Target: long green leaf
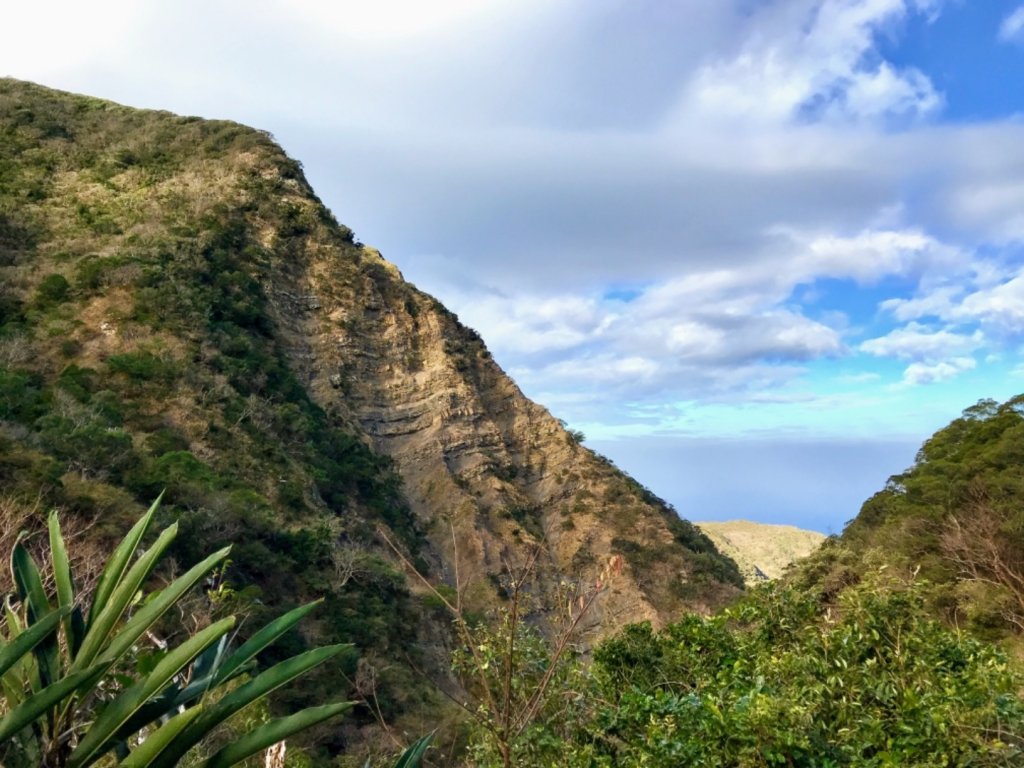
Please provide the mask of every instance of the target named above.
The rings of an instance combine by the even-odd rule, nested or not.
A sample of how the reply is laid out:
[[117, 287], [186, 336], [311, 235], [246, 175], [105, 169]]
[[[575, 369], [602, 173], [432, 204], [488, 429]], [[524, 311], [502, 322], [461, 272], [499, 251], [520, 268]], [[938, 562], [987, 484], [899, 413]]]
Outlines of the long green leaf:
[[181, 706], [186, 706], [207, 692], [245, 670], [248, 664], [257, 654], [290, 629], [323, 600], [318, 600], [292, 610], [262, 628], [223, 662], [219, 661], [228, 637], [222, 637], [220, 643], [209, 648], [196, 661], [190, 674], [191, 683], [182, 690], [167, 690], [160, 696], [150, 700], [114, 735], [114, 739], [124, 739], [145, 725]]
[[89, 765], [102, 755], [101, 749], [127, 720], [150, 699], [173, 681], [174, 677], [200, 653], [234, 626], [234, 617], [228, 617], [205, 628], [168, 653], [146, 678], [131, 686], [110, 703], [92, 725], [70, 757], [68, 763], [68, 768], [78, 768]]
[[104, 607], [129, 566], [132, 557], [137, 550], [142, 539], [151, 523], [152, 519], [162, 500], [163, 492], [151, 506], [147, 512], [129, 531], [109, 559], [101, 575], [94, 593], [92, 608], [89, 618], [90, 626]]
[[129, 740], [131, 736], [150, 724], [170, 716], [201, 697], [212, 688], [212, 672], [218, 667], [229, 639], [226, 634], [196, 657], [187, 673], [188, 683], [183, 689], [176, 682], [170, 685], [139, 708], [111, 737], [113, 744], [123, 744]]
[[220, 750], [202, 764], [202, 768], [227, 768], [258, 752], [286, 739], [296, 733], [347, 711], [354, 705], [350, 702], [342, 702], [303, 710], [293, 715], [273, 720], [243, 736]]
[[61, 532], [57, 513], [54, 509], [49, 515], [48, 524], [51, 559], [56, 589], [57, 602], [59, 607], [68, 611], [64, 623], [65, 635], [70, 651], [72, 659], [82, 638], [76, 637], [75, 627], [71, 614], [75, 605], [75, 591], [66, 548]]
[[[19, 595], [26, 605], [28, 625], [30, 626], [52, 611], [52, 609], [46, 597], [38, 567], [20, 540], [14, 546], [11, 556], [11, 568]], [[55, 637], [48, 637], [34, 648], [39, 668], [39, 690], [48, 686], [59, 678], [58, 646]]]
[[62, 700], [69, 696], [79, 688], [89, 688], [105, 669], [107, 665], [99, 664], [86, 670], [65, 677], [28, 698], [0, 720], [0, 744], [35, 721], [42, 715]]
[[153, 768], [173, 768], [184, 754], [211, 730], [245, 707], [351, 646], [347, 643], [313, 649], [290, 658], [268, 669], [256, 677], [207, 707], [206, 711], [187, 728], [183, 732], [171, 747], [153, 764]]
[[[22, 655], [5, 674], [0, 677], [7, 700], [7, 708], [13, 708], [27, 695], [30, 687], [29, 680], [38, 677], [36, 670], [35, 655], [27, 656]], [[4, 602], [5, 623], [8, 637], [15, 638], [21, 635], [24, 629], [18, 616], [11, 606], [12, 596], [8, 595]]]
[[[134, 615], [111, 639], [100, 658], [102, 662], [113, 663], [130, 650], [137, 640], [165, 614], [183, 595], [230, 554], [230, 547], [226, 547], [209, 556], [152, 597]], [[155, 716], [162, 714], [168, 709], [161, 709]], [[75, 664], [80, 662], [76, 657]]]
[[119, 744], [124, 744], [134, 735], [146, 727], [165, 718], [173, 715], [175, 711], [180, 711], [176, 703], [177, 695], [180, 691], [176, 684], [172, 684], [144, 704], [133, 713], [131, 717], [122, 724], [115, 733], [110, 736], [107, 744], [100, 748], [101, 754]]
[[395, 763], [393, 768], [419, 768], [422, 759], [434, 736], [434, 732], [423, 737], [415, 742], [406, 749]]
[[[125, 613], [144, 581], [156, 565], [163, 553], [177, 535], [177, 525], [173, 524], [161, 532], [155, 543], [140, 556], [112, 591], [94, 620], [90, 620], [87, 632], [78, 655], [71, 666], [71, 670], [75, 671], [92, 663], [112, 638], [112, 634], [117, 623]], [[97, 610], [95, 601], [93, 611]]]
[[323, 601], [321, 599], [291, 610], [269, 623], [257, 632], [228, 658], [215, 674], [213, 684], [216, 685], [230, 678], [250, 660], [290, 629]]
[[190, 569], [154, 596], [132, 616], [130, 620], [122, 626], [103, 652], [101, 658], [106, 661], [114, 661], [130, 649], [132, 645], [170, 609], [181, 597], [228, 556], [231, 547], [226, 547], [211, 555]]
[[24, 629], [18, 616], [12, 605], [12, 596], [8, 595], [5, 599], [4, 604], [4, 610], [6, 623], [9, 636], [13, 636], [23, 631]]
[[158, 755], [171, 744], [178, 734], [202, 712], [202, 706], [198, 705], [183, 712], [170, 719], [151, 734], [120, 763], [120, 768], [148, 768]]
[[0, 676], [13, 666], [26, 654], [55, 631], [61, 620], [66, 614], [66, 610], [60, 609], [51, 612], [19, 634], [9, 643], [0, 648]]
[[125, 722], [111, 738], [114, 743], [127, 741], [131, 736], [149, 724], [166, 717], [199, 699], [213, 687], [212, 674], [218, 666], [228, 642], [228, 635], [223, 635], [218, 641], [210, 646], [198, 656], [192, 664], [187, 675], [189, 682], [183, 689], [175, 683], [169, 686], [148, 701]]
[[212, 646], [197, 658], [193, 665], [190, 676], [190, 680], [210, 679], [222, 665], [228, 649], [229, 639], [226, 635], [217, 645]]

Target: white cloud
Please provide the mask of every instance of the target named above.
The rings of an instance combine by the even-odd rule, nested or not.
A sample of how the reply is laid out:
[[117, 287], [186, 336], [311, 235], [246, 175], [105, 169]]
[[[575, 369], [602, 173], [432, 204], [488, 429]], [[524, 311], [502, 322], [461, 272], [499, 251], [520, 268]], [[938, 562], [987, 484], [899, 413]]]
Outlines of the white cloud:
[[964, 288], [960, 286], [940, 286], [929, 293], [909, 299], [895, 298], [884, 300], [880, 305], [880, 309], [891, 313], [897, 320], [904, 321], [912, 320], [931, 316], [940, 318], [949, 317], [956, 299], [964, 292]]
[[9, 3], [4, 9], [4, 24], [0, 57], [0, 76], [18, 76], [21, 68], [28, 65], [37, 78], [56, 77], [75, 68], [109, 60], [112, 40], [125, 40], [137, 28], [143, 14], [138, 4], [128, 0], [107, 0], [101, 5], [65, 1], [61, 2], [33, 3]]
[[526, 355], [567, 350], [583, 345], [601, 336], [615, 319], [615, 313], [595, 299], [569, 294], [546, 297], [536, 297], [520, 295], [513, 297], [493, 293], [464, 296], [464, 304], [460, 303], [459, 312], [462, 320], [473, 327], [486, 329], [486, 338], [489, 345], [497, 349]]
[[[757, 263], [734, 268], [695, 269], [637, 290], [629, 301], [565, 294], [545, 297], [517, 294], [513, 297], [481, 292], [478, 286], [452, 294], [454, 307], [466, 322], [482, 331], [498, 358], [514, 369], [527, 390], [549, 392], [600, 382], [615, 390], [620, 387], [646, 400], [699, 396], [753, 396], [755, 384], [771, 389], [789, 385], [807, 363], [849, 355], [843, 334], [850, 332], [847, 315], [820, 307], [812, 318], [795, 298], [807, 292], [796, 290], [826, 278], [873, 285], [888, 277], [920, 279], [933, 271], [958, 275], [966, 261], [959, 251], [915, 229], [870, 229], [846, 236], [775, 227], [772, 232], [773, 248]], [[931, 330], [914, 323], [906, 328], [862, 344], [860, 352], [917, 361], [967, 354], [983, 345], [983, 336]], [[779, 367], [779, 375], [765, 376], [771, 367]]]
[[1018, 265], [1011, 272], [980, 259], [971, 263], [973, 272], [963, 285], [939, 284], [909, 299], [895, 298], [881, 302], [881, 308], [900, 320], [914, 320], [927, 317], [933, 317], [948, 323], [963, 325], [979, 324], [993, 337], [1013, 337], [1024, 332], [1024, 267]]
[[1024, 184], [1018, 175], [1019, 169], [1010, 165], [1003, 173], [965, 183], [951, 193], [951, 204], [960, 220], [965, 223], [988, 230], [994, 238], [1005, 241], [1024, 241]]
[[806, 0], [767, 4], [751, 17], [746, 38], [731, 58], [722, 58], [699, 69], [689, 88], [683, 110], [702, 119], [739, 121], [746, 125], [753, 123], [780, 124], [802, 116], [817, 115], [840, 121], [874, 120], [888, 116], [918, 116], [934, 112], [943, 102], [927, 76], [911, 67], [901, 71], [873, 56], [876, 34], [913, 10], [935, 14], [935, 4], [897, 0]]
[[915, 9], [920, 13], [924, 14], [929, 23], [933, 23], [939, 16], [946, 0], [914, 0]]
[[886, 276], [902, 275], [936, 266], [947, 267], [956, 263], [960, 252], [917, 230], [890, 230], [867, 230], [853, 236], [846, 237], [833, 234], [808, 235], [791, 231], [787, 232], [791, 239], [806, 249], [792, 261], [793, 278], [799, 281], [818, 277], [847, 278], [862, 284], [872, 283]]
[[859, 385], [873, 383], [878, 381], [882, 378], [879, 374], [872, 372], [863, 372], [859, 373], [842, 374], [837, 379], [840, 383], [850, 385]]
[[646, 384], [658, 376], [666, 367], [663, 362], [635, 355], [621, 356], [604, 354], [553, 363], [544, 370], [545, 375], [553, 377], [558, 380], [572, 380], [591, 384], [598, 382], [616, 385], [626, 384], [639, 390]]
[[[675, 0], [671, 3], [595, 3], [584, 0], [443, 0], [428, 6], [405, 1], [256, 3], [241, 15], [234, 0], [156, 0], [142, 5], [117, 0], [89, 5], [14, 4], [0, 56], [0, 71], [146, 106], [235, 119], [269, 129], [304, 163], [317, 191], [341, 219], [459, 313], [536, 394], [619, 413], [626, 392], [648, 404], [678, 397], [800, 401], [810, 393], [792, 391], [808, 366], [837, 357], [852, 377], [858, 357], [846, 345], [872, 327], [876, 348], [895, 353], [898, 336], [885, 323], [933, 322], [916, 335], [974, 340], [978, 324], [990, 346], [1022, 326], [1012, 258], [989, 255], [1024, 241], [1024, 124], [1012, 121], [941, 124], [942, 95], [923, 72], [886, 60], [888, 46], [915, 12], [934, 20], [942, 0]], [[882, 316], [844, 299], [865, 285], [881, 295]], [[644, 287], [629, 303], [602, 298], [614, 284]], [[910, 363], [954, 363], [910, 355], [906, 338], [902, 355]], [[915, 367], [912, 379], [944, 375]], [[953, 357], [991, 351], [956, 347]]]
[[1017, 333], [1024, 332], [1024, 273], [996, 286], [976, 291], [965, 297], [959, 306], [955, 307], [951, 313], [952, 317], [965, 320], [978, 320], [1007, 333]]
[[911, 323], [905, 327], [897, 329], [884, 336], [864, 341], [859, 346], [860, 350], [874, 356], [923, 361], [933, 361], [973, 352], [985, 344], [985, 339], [980, 330], [969, 335], [950, 331], [945, 329], [936, 331], [917, 323]]
[[849, 79], [840, 112], [871, 119], [882, 118], [889, 114], [904, 115], [924, 114], [933, 112], [942, 106], [943, 100], [928, 78], [919, 71], [911, 69], [899, 74], [889, 63], [884, 62], [872, 71], [854, 73]]
[[1005, 42], [1012, 41], [1020, 41], [1024, 30], [1024, 5], [1021, 5], [1011, 13], [1005, 17], [1000, 26], [998, 36], [1000, 40]]
[[913, 363], [906, 368], [903, 379], [904, 384], [912, 386], [935, 383], [947, 380], [976, 367], [976, 362], [973, 358], [965, 357], [961, 357], [936, 363]]
[[[417, 0], [379, 0], [369, 3], [358, 0], [304, 0], [300, 14], [306, 23], [319, 28], [321, 34], [327, 33], [336, 39], [344, 39], [360, 45], [395, 44], [408, 45], [411, 40], [434, 37], [454, 27], [464, 27], [479, 23], [485, 19], [492, 21], [506, 14], [511, 6], [522, 5], [529, 0], [518, 0], [514, 3], [504, 0], [436, 0], [427, 4]], [[294, 3], [280, 3], [283, 13], [295, 13]], [[529, 3], [536, 8], [539, 3]]]

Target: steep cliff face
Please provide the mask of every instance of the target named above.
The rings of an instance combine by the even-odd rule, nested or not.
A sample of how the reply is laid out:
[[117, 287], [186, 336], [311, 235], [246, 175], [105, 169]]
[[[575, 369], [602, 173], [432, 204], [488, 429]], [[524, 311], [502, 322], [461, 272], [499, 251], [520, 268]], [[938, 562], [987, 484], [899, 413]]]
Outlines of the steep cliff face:
[[[261, 546], [281, 546], [272, 529], [322, 531], [318, 544], [329, 548], [372, 539], [375, 525], [398, 530], [440, 579], [466, 586], [470, 600], [483, 607], [495, 601], [497, 576], [541, 547], [541, 587], [566, 579], [592, 581], [614, 553], [624, 556], [625, 569], [601, 601], [590, 627], [599, 633], [636, 619], [661, 623], [685, 608], [710, 609], [734, 593], [739, 580], [734, 564], [718, 555], [711, 542], [649, 492], [575, 441], [543, 407], [529, 401], [491, 358], [480, 338], [435, 300], [404, 281], [397, 269], [339, 225], [311, 191], [300, 170], [266, 135], [237, 125], [134, 110], [7, 80], [0, 83], [3, 152], [0, 159], [1, 360], [8, 378], [22, 376], [42, 393], [38, 404], [0, 408], [4, 443], [52, 460], [62, 502], [94, 509], [127, 508], [165, 483], [173, 506], [212, 537], [246, 539], [247, 527], [226, 513], [248, 492], [268, 532]], [[122, 453], [81, 458], [47, 443], [47, 413], [57, 410], [55, 429], [95, 428], [123, 439]], [[338, 560], [323, 550], [303, 567]], [[396, 487], [381, 456], [389, 457], [402, 485]], [[242, 576], [258, 580], [260, 563], [253, 560]], [[118, 401], [123, 407], [103, 410], [96, 398]], [[26, 474], [6, 474], [27, 488]]]
[[[626, 568], [601, 601], [592, 621], [605, 629], [644, 619], [658, 624], [685, 609], [709, 610], [734, 593], [735, 573], [717, 554], [710, 542], [645, 489], [577, 443], [547, 410], [527, 399], [491, 357], [480, 337], [435, 300], [406, 283], [397, 269], [373, 249], [340, 242], [329, 226], [311, 232], [291, 267], [287, 288], [270, 286], [279, 326], [287, 329], [292, 361], [318, 403], [366, 436], [375, 450], [394, 459], [410, 504], [438, 553], [447, 581], [458, 580], [484, 601], [496, 577], [521, 564], [532, 547], [542, 547], [541, 569], [548, 582], [570, 579], [593, 581], [612, 555], [623, 555]], [[309, 202], [304, 190], [298, 187], [282, 204], [300, 206]]]

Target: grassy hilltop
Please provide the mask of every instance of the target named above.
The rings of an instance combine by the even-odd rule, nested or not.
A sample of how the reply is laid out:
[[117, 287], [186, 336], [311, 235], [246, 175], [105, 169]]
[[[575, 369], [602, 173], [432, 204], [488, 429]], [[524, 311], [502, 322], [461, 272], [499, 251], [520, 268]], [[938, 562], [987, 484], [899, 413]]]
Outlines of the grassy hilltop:
[[695, 524], [713, 540], [718, 550], [736, 560], [747, 584], [752, 585], [764, 580], [779, 578], [790, 564], [814, 551], [826, 538], [823, 534], [787, 525], [772, 525], [743, 520], [721, 522], [699, 522]]

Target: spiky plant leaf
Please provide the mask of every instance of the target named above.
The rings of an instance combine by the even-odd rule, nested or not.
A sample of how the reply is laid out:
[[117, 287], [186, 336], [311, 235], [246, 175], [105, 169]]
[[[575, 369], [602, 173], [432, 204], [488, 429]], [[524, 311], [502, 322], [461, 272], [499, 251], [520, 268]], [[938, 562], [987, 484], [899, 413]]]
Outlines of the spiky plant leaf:
[[209, 556], [170, 584], [154, 596], [133, 615], [110, 640], [102, 655], [103, 660], [115, 660], [121, 656], [176, 603], [188, 591], [230, 554], [230, 547], [226, 547]]
[[26, 699], [2, 718], [0, 718], [0, 744], [23, 729], [31, 725], [57, 704], [79, 689], [90, 687], [105, 670], [107, 665], [99, 664], [91, 668], [65, 677]]
[[208, 707], [205, 713], [184, 730], [171, 748], [155, 763], [153, 768], [173, 768], [184, 754], [216, 726], [244, 708], [351, 646], [346, 643], [311, 650], [281, 662], [239, 687]]
[[422, 758], [434, 737], [434, 733], [430, 733], [415, 742], [406, 749], [394, 764], [393, 768], [419, 768]]
[[65, 616], [67, 612], [63, 609], [58, 609], [50, 613], [18, 634], [9, 642], [0, 647], [0, 675], [2, 675], [19, 661], [39, 643], [49, 638], [51, 634], [55, 632], [60, 622]]
[[235, 622], [234, 617], [228, 617], [205, 628], [168, 653], [147, 677], [127, 689], [107, 706], [85, 734], [68, 761], [68, 768], [80, 768], [91, 764], [102, 755], [111, 738], [126, 721], [149, 700], [171, 683], [175, 676], [199, 654], [232, 628]]
[[70, 568], [70, 563], [56, 510], [50, 513], [48, 520], [49, 541], [51, 553], [51, 560], [56, 591], [57, 606], [66, 611], [64, 620], [65, 638], [71, 649], [72, 656], [76, 653], [82, 638], [77, 635], [77, 629], [73, 614], [76, 600], [73, 580]]
[[[19, 539], [13, 549], [11, 556], [11, 570], [20, 598], [25, 604], [29, 624], [37, 622], [52, 610], [43, 587], [39, 569], [31, 555]], [[33, 682], [34, 690], [39, 691], [57, 680], [59, 676], [58, 645], [55, 637], [49, 636], [35, 646], [34, 651], [38, 664], [38, 680]]]
[[[88, 629], [79, 652], [71, 666], [72, 672], [94, 662], [102, 651], [112, 640], [115, 628], [129, 607], [146, 578], [151, 572], [166, 549], [176, 537], [177, 525], [173, 524], [162, 532], [152, 546], [143, 553], [111, 591], [106, 603], [100, 610], [95, 619], [90, 618]], [[96, 614], [96, 602], [90, 615]]]
[[121, 580], [129, 566], [132, 555], [137, 551], [142, 539], [149, 527], [163, 497], [163, 492], [153, 503], [145, 515], [135, 524], [112, 554], [100, 576], [93, 598], [92, 608], [90, 612], [89, 622], [90, 626], [108, 601], [114, 589]]
[[143, 742], [120, 763], [120, 768], [148, 768], [161, 752], [167, 748], [184, 728], [192, 722], [203, 710], [202, 706], [198, 705], [178, 714], [159, 727], [155, 732], [148, 735]]
[[221, 666], [215, 676], [215, 683], [220, 683], [230, 679], [247, 663], [295, 625], [318, 605], [323, 601], [320, 599], [289, 611], [268, 624], [256, 633], [233, 653]]
[[202, 764], [201, 768], [227, 768], [238, 763], [250, 756], [288, 738], [293, 734], [348, 711], [354, 705], [350, 702], [343, 702], [305, 709], [293, 715], [273, 720], [246, 734], [231, 744], [224, 747]]

